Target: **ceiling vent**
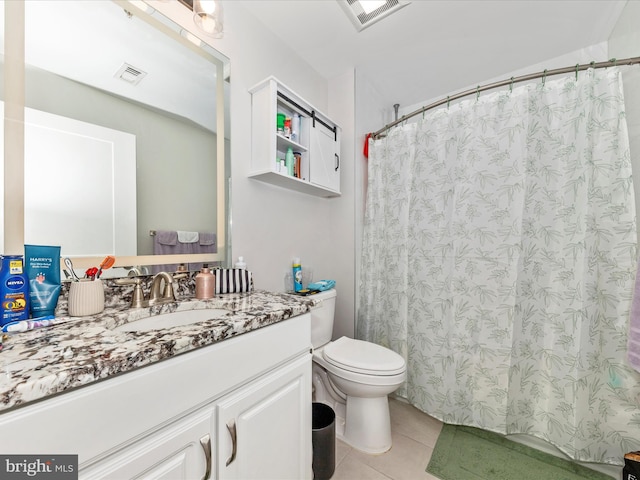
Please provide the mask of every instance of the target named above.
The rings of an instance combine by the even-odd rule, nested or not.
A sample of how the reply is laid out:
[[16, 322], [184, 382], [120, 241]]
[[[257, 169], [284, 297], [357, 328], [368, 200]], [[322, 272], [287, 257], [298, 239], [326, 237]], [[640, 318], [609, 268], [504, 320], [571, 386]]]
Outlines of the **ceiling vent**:
[[148, 74], [126, 63], [123, 63], [119, 70], [115, 73], [115, 77], [133, 85], [136, 85]]
[[362, 30], [411, 3], [410, 1], [396, 0], [337, 0], [340, 5], [343, 9], [358, 31]]

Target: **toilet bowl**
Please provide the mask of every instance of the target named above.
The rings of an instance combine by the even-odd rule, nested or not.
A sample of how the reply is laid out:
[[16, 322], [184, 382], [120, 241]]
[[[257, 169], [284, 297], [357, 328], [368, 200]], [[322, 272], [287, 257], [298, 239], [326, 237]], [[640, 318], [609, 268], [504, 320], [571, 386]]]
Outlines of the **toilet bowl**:
[[333, 408], [336, 413], [336, 436], [358, 450], [372, 454], [385, 453], [392, 446], [388, 400], [388, 395], [400, 387], [406, 378], [406, 364], [402, 356], [386, 348], [369, 342], [343, 337], [331, 342], [326, 323], [330, 322], [332, 331], [336, 294], [334, 289], [316, 295], [323, 301], [321, 306], [311, 311], [313, 355], [313, 377], [314, 400], [327, 404]]

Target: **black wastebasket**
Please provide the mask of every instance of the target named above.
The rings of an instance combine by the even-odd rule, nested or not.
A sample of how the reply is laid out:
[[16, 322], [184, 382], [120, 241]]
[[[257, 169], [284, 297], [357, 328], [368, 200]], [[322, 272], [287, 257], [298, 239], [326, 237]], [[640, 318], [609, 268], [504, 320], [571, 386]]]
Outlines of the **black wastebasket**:
[[313, 456], [312, 464], [314, 480], [327, 480], [331, 478], [335, 469], [335, 414], [332, 408], [325, 404], [317, 402], [312, 403], [312, 434]]
[[636, 480], [640, 479], [640, 450], [635, 452], [630, 452], [624, 455], [624, 462], [625, 464], [623, 470], [623, 480]]

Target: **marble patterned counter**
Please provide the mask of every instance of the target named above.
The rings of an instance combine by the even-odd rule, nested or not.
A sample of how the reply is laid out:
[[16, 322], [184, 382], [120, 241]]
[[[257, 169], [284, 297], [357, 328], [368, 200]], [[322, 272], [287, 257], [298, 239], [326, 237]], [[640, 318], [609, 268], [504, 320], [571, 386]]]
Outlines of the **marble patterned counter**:
[[[120, 374], [252, 331], [308, 312], [317, 302], [313, 297], [300, 297], [263, 291], [255, 291], [247, 293], [218, 295], [211, 300], [197, 300], [188, 293], [180, 296], [178, 302], [137, 309], [129, 309], [125, 302], [107, 302], [106, 310], [97, 316], [77, 317], [59, 316], [61, 311], [66, 314], [64, 301], [59, 302], [55, 325], [8, 336], [0, 353], [0, 412]], [[191, 309], [223, 309], [229, 312], [219, 317], [189, 325], [141, 332], [114, 331], [115, 327], [152, 315]]]

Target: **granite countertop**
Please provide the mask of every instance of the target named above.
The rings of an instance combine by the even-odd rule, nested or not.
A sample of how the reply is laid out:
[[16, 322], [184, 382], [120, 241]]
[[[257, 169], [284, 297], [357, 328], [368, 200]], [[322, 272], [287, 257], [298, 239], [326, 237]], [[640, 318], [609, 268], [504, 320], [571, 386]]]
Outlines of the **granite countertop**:
[[[10, 335], [0, 352], [0, 412], [59, 393], [182, 354], [307, 312], [318, 302], [311, 298], [262, 291], [219, 295], [209, 300], [197, 300], [191, 297], [172, 303], [145, 308], [131, 309], [122, 306], [108, 307], [99, 315], [83, 317], [57, 316], [53, 326]], [[114, 328], [129, 322], [152, 315], [191, 309], [228, 309], [228, 314], [190, 325], [140, 332], [115, 331]]]

